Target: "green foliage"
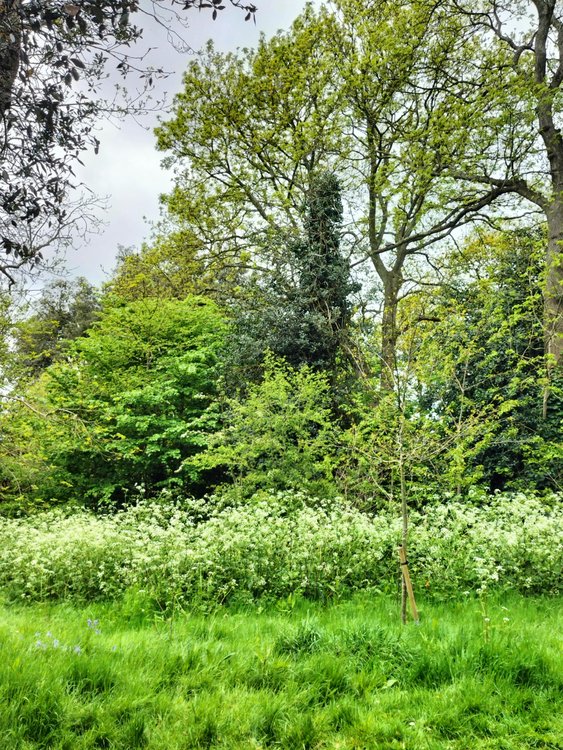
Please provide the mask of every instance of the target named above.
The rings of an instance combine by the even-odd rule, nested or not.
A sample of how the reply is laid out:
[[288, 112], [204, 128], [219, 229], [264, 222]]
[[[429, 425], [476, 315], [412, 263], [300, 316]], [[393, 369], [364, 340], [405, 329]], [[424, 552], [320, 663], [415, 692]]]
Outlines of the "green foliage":
[[[315, 220], [306, 219], [306, 241], [301, 248], [304, 315], [279, 316], [277, 330], [287, 351], [271, 346], [293, 362], [290, 342], [283, 339], [284, 322], [295, 326], [294, 354], [334, 363], [335, 329], [346, 316], [342, 303], [342, 258], [352, 257], [365, 278], [373, 277], [384, 291], [380, 347], [382, 386], [392, 391], [399, 329], [396, 318], [399, 299], [418, 282], [430, 248], [509, 189], [458, 180], [453, 191], [454, 176], [475, 158], [475, 148], [495, 150], [499, 114], [479, 107], [483, 78], [475, 61], [481, 54], [478, 37], [470, 38], [470, 26], [446, 4], [426, 0], [360, 3], [355, 0], [340, 0], [318, 10], [308, 5], [289, 30], [261, 42], [257, 49], [222, 56], [211, 47], [188, 68], [171, 118], [157, 128], [158, 147], [168, 153], [167, 162], [177, 168], [176, 187], [165, 200], [171, 216], [192, 229], [205, 245], [208, 258], [227, 253], [235, 261], [248, 254], [257, 272], [266, 275], [277, 259], [278, 246], [267, 242], [277, 230], [298, 239], [303, 204], [319, 213], [319, 197], [311, 199], [321, 174], [337, 174], [342, 185], [346, 231], [340, 233], [341, 259], [337, 260], [330, 221], [340, 222], [336, 202], [325, 216], [332, 215], [320, 234]], [[330, 289], [318, 280], [331, 274]]]
[[[76, 500], [97, 507], [127, 504], [132, 498], [171, 489], [200, 496], [215, 489], [231, 500], [248, 500], [260, 492], [299, 490], [327, 499], [341, 491], [356, 508], [371, 512], [402, 504], [406, 538], [407, 507], [419, 507], [441, 493], [468, 498], [475, 483], [494, 490], [527, 488], [548, 492], [562, 487], [561, 382], [552, 362], [545, 360], [546, 303], [560, 298], [545, 289], [545, 235], [530, 229], [471, 235], [455, 256], [446, 244], [455, 230], [510, 191], [532, 200], [540, 194], [512, 178], [536, 159], [528, 128], [538, 114], [536, 92], [526, 93], [518, 76], [507, 72], [507, 86], [490, 91], [488, 65], [524, 64], [528, 52], [512, 56], [486, 44], [459, 10], [452, 15], [450, 3], [336, 1], [316, 11], [309, 4], [289, 30], [259, 43], [258, 48], [225, 55], [209, 48], [189, 65], [172, 116], [157, 129], [158, 145], [177, 168], [177, 186], [165, 201], [174, 225], [163, 224], [153, 242], [138, 253], [123, 253], [100, 313], [95, 293], [85, 282], [54, 285], [43, 294], [36, 315], [20, 325], [14, 338], [8, 320], [0, 357], [4, 366], [0, 486], [5, 510], [27, 509], [42, 502]], [[351, 264], [372, 263], [382, 318], [370, 320], [371, 338], [353, 364], [366, 377], [350, 385]], [[189, 294], [210, 292], [232, 314], [231, 337], [217, 305]], [[556, 205], [547, 192], [537, 206]], [[505, 148], [515, 159], [496, 159]]]
[[315, 372], [306, 366], [296, 369], [269, 355], [265, 359], [263, 381], [251, 385], [245, 397], [226, 399], [225, 427], [214, 436], [206, 450], [186, 462], [186, 466], [201, 470], [220, 470], [243, 497], [248, 497], [258, 490], [276, 490], [297, 489], [323, 495], [334, 494], [332, 483], [333, 456], [338, 432], [332, 421], [330, 403], [330, 391], [328, 379], [323, 373]]
[[339, 490], [357, 506], [367, 511], [392, 510], [398, 515], [401, 501], [402, 484], [408, 483], [408, 500], [413, 507], [422, 505], [436, 492], [451, 489], [446, 481], [437, 482], [436, 469], [440, 463], [440, 455], [446, 450], [435, 422], [419, 410], [415, 398], [400, 398], [394, 393], [379, 395], [374, 404], [373, 394], [364, 401], [360, 395], [350, 409], [350, 426], [342, 433], [337, 472]]
[[[493, 234], [476, 234], [467, 242], [454, 270], [438, 292], [426, 305], [439, 322], [424, 336], [419, 357], [421, 406], [439, 421], [439, 429], [445, 433], [459, 431], [457, 463], [464, 466], [467, 479], [477, 479], [493, 490], [509, 487], [561, 488], [563, 481], [561, 430], [563, 414], [561, 384], [555, 376], [551, 379], [547, 414], [542, 414], [542, 402], [548, 382], [544, 350], [541, 256], [545, 245], [544, 231], [525, 229]], [[481, 424], [481, 430], [466, 431], [462, 426], [472, 422]]]
[[45, 286], [38, 299], [32, 306], [33, 314], [29, 315], [29, 307], [23, 304], [18, 305], [7, 296], [2, 300], [7, 305], [1, 310], [0, 335], [0, 368], [2, 375], [2, 401], [0, 411], [0, 500], [2, 513], [26, 512], [37, 506], [37, 491], [50, 473], [45, 452], [51, 430], [44, 428], [53, 416], [51, 405], [46, 403], [44, 384], [37, 382], [43, 372], [56, 361], [64, 361], [69, 354], [72, 341], [82, 337], [99, 316], [101, 308], [97, 290], [82, 277], [73, 281], [59, 280]]
[[141, 300], [127, 305], [109, 301], [100, 318], [87, 336], [77, 340], [71, 348], [65, 361], [53, 364], [25, 395], [32, 403], [32, 412], [19, 403], [15, 419], [32, 434], [35, 450], [42, 459], [46, 475], [37, 490], [40, 497], [72, 498], [90, 504], [126, 502], [128, 493], [136, 490], [150, 494], [166, 486], [197, 487], [198, 477], [194, 471], [189, 475], [182, 470], [184, 459], [205, 447], [209, 436], [220, 424], [216, 401], [217, 358], [225, 327], [222, 316], [213, 304], [201, 298], [192, 297], [183, 301]]
[[243, 262], [239, 267], [220, 257], [211, 258], [206, 255], [204, 243], [195, 234], [189, 225], [179, 229], [166, 226], [158, 228], [158, 234], [137, 252], [130, 249], [121, 249], [118, 255], [116, 268], [105, 290], [125, 301], [134, 301], [151, 297], [163, 299], [184, 299], [189, 295], [204, 295], [220, 302], [235, 296], [245, 270]]
[[35, 306], [35, 312], [17, 326], [15, 356], [32, 375], [37, 375], [55, 361], [61, 358], [71, 341], [82, 336], [92, 325], [100, 313], [99, 296], [94, 287], [83, 278], [79, 278], [72, 282], [60, 280], [54, 282], [44, 288]]
[[[313, 177], [306, 201], [303, 237], [298, 240], [287, 238], [284, 256], [285, 267], [266, 277], [260, 285], [264, 290], [258, 307], [243, 306], [235, 319], [231, 348], [239, 366], [257, 366], [268, 349], [294, 366], [306, 364], [317, 370], [323, 370], [335, 381], [338, 354], [341, 349], [351, 317], [350, 293], [359, 287], [351, 282], [350, 262], [343, 254], [340, 248], [342, 229], [342, 212], [341, 185], [332, 173], [322, 173]], [[248, 302], [257, 301], [255, 294]]]

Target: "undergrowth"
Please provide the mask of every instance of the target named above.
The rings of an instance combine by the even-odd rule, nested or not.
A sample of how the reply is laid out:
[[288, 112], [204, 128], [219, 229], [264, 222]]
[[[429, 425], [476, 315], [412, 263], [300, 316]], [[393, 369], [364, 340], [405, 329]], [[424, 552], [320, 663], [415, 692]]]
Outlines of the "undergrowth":
[[[217, 604], [264, 599], [277, 600], [294, 594], [322, 601], [364, 590], [393, 592], [398, 574], [397, 547], [401, 539], [401, 523], [396, 513], [368, 516], [342, 499], [320, 500], [300, 492], [262, 493], [239, 505], [224, 498], [140, 503], [121, 512], [99, 516], [83, 511], [55, 511], [20, 519], [0, 518], [0, 592], [12, 601], [119, 599], [128, 589], [144, 589], [164, 610], [201, 602]], [[449, 502], [429, 505], [420, 513], [412, 513], [408, 552], [412, 573], [429, 594], [439, 599], [459, 596], [460, 592], [513, 590], [528, 594], [558, 594], [563, 589], [563, 506], [556, 495], [549, 500], [521, 495], [497, 496], [473, 503]]]

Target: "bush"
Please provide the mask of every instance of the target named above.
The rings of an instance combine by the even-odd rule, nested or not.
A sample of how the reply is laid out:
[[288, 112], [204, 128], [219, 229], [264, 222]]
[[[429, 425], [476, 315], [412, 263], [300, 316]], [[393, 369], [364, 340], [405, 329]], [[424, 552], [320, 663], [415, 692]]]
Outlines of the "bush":
[[186, 460], [184, 466], [193, 468], [196, 472], [211, 471], [228, 478], [229, 484], [214, 488], [219, 492], [235, 488], [240, 497], [249, 498], [261, 489], [272, 492], [304, 490], [309, 494], [331, 497], [336, 494], [333, 478], [334, 454], [337, 443], [338, 429], [335, 425], [331, 408], [331, 388], [326, 374], [317, 372], [306, 366], [294, 368], [268, 354], [264, 361], [264, 377], [260, 383], [250, 385], [248, 392], [242, 400], [235, 398], [226, 399], [224, 428], [211, 437], [207, 449]]
[[[20, 483], [19, 474], [34, 501], [52, 504], [52, 497], [96, 507], [128, 504], [130, 486], [137, 485], [154, 497], [164, 488], [175, 488], [182, 492], [200, 492], [202, 479], [197, 470], [183, 470], [185, 460], [203, 450], [221, 421], [217, 399], [218, 359], [226, 324], [217, 306], [202, 297], [189, 297], [184, 300], [141, 300], [125, 305], [118, 300], [107, 300], [102, 315], [86, 336], [80, 337], [69, 346], [64, 359], [52, 365], [4, 410], [2, 427], [13, 444], [14, 461], [4, 462], [3, 471], [13, 475], [5, 490]], [[19, 496], [12, 504], [28, 510]], [[14, 473], [12, 466], [18, 459], [23, 468]]]

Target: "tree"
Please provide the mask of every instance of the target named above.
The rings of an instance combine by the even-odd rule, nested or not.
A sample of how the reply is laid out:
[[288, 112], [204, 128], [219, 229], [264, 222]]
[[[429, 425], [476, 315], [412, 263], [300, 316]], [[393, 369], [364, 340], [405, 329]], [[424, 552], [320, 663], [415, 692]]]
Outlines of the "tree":
[[117, 266], [105, 289], [127, 301], [156, 297], [163, 299], [183, 299], [190, 294], [202, 295], [213, 299], [220, 304], [226, 305], [239, 296], [246, 281], [246, 271], [243, 264], [222, 263], [220, 259], [211, 259], [201, 252], [202, 244], [190, 229], [185, 227], [178, 229], [164, 224], [157, 227], [157, 235], [136, 251], [130, 248], [120, 248], [117, 259]]
[[508, 5], [497, 0], [481, 0], [476, 3], [452, 0], [452, 11], [472, 21], [475, 37], [488, 40], [489, 52], [481, 58], [485, 82], [481, 91], [479, 111], [495, 109], [499, 112], [497, 131], [497, 148], [494, 154], [481, 153], [481, 158], [460, 166], [455, 173], [460, 180], [478, 182], [489, 187], [511, 184], [514, 193], [545, 214], [548, 230], [545, 258], [546, 270], [544, 292], [545, 319], [544, 324], [546, 354], [551, 368], [563, 362], [563, 138], [560, 131], [560, 103], [563, 81], [563, 11], [555, 0], [526, 0]]
[[[546, 235], [543, 227], [526, 227], [504, 232], [481, 231], [468, 238], [444, 275], [442, 282], [426, 300], [426, 311], [437, 321], [421, 343], [418, 390], [422, 409], [436, 418], [443, 433], [455, 432], [455, 425], [470, 420], [481, 423], [486, 429], [459, 439], [455, 451], [458, 459], [443, 474], [452, 476], [461, 467], [465, 476], [455, 481], [458, 491], [470, 479], [483, 485], [490, 491], [533, 487], [538, 490], [560, 489], [563, 482], [561, 427], [563, 413], [561, 391], [552, 386], [552, 406], [546, 418], [542, 418], [541, 396], [547, 377], [544, 353], [542, 288], [543, 284], [543, 257]], [[482, 417], [489, 412], [486, 426]]]
[[174, 116], [156, 129], [158, 149], [169, 152], [165, 162], [179, 166], [179, 175], [175, 189], [166, 199], [169, 215], [196, 235], [207, 258], [218, 263], [228, 262], [251, 271], [267, 271], [285, 256], [290, 241], [301, 236], [303, 210], [315, 174], [328, 168], [330, 153], [335, 159], [344, 146], [336, 133], [338, 113], [332, 71], [322, 64], [323, 28], [315, 23], [310, 7], [294, 25], [294, 34], [277, 34], [269, 43], [262, 38], [257, 51], [247, 50], [236, 54], [218, 54], [210, 43], [205, 54], [189, 64], [184, 76], [184, 91], [176, 97]]
[[247, 286], [248, 293], [232, 306], [234, 316], [227, 357], [240, 388], [240, 373], [244, 371], [246, 379], [260, 378], [265, 352], [280, 356], [291, 366], [309, 365], [313, 370], [325, 372], [333, 389], [345, 369], [347, 334], [352, 312], [349, 295], [358, 288], [352, 283], [349, 259], [340, 250], [342, 215], [341, 188], [337, 178], [329, 173], [321, 173], [313, 179], [305, 208], [304, 233], [300, 239], [288, 241], [284, 266]]
[[72, 341], [84, 335], [98, 317], [101, 310], [99, 296], [96, 289], [84, 278], [80, 277], [74, 281], [58, 280], [44, 287], [36, 304], [34, 313], [16, 326], [15, 347], [14, 355], [28, 372], [36, 375], [61, 357]]
[[331, 374], [334, 381], [338, 354], [342, 349], [351, 316], [350, 294], [359, 287], [351, 282], [350, 261], [341, 252], [343, 210], [340, 183], [334, 174], [322, 173], [313, 180], [307, 202], [305, 222], [305, 237], [291, 248], [298, 270], [298, 293], [300, 298], [301, 318], [307, 329], [304, 349], [301, 354], [301, 361]]
[[465, 81], [464, 74], [476, 50], [467, 46], [467, 31], [458, 15], [452, 17], [444, 3], [338, 0], [316, 14], [310, 7], [295, 21], [292, 30], [238, 56], [218, 54], [210, 47], [206, 56], [190, 65], [184, 77], [184, 91], [176, 99], [174, 117], [157, 128], [159, 148], [171, 152], [167, 162], [179, 166], [177, 187], [166, 202], [171, 213], [193, 229], [210, 255], [251, 253], [257, 268], [273, 268], [279, 246], [266, 242], [270, 237], [300, 233], [301, 208], [318, 174], [327, 171], [341, 176], [345, 217], [342, 251], [364, 269], [369, 262], [380, 284], [383, 298], [380, 380], [383, 391], [393, 389], [396, 368], [397, 312], [400, 299], [416, 285], [416, 262], [428, 258], [432, 245], [447, 240], [455, 229], [478, 218], [486, 208], [512, 188], [505, 184], [480, 188], [470, 183], [453, 193], [452, 162], [458, 163], [473, 142], [463, 123], [473, 117], [471, 95], [479, 81]]
[[[41, 250], [22, 236], [22, 229], [36, 223], [47, 224], [50, 233], [68, 220], [67, 196], [74, 182], [73, 166], [85, 149], [99, 145], [92, 129], [95, 120], [114, 105], [100, 100], [99, 89], [109, 66], [114, 64], [122, 76], [136, 70], [150, 88], [153, 77], [163, 71], [143, 68], [142, 58], [132, 56], [128, 48], [142, 36], [142, 28], [134, 22], [144, 11], [136, 0], [77, 0], [73, 2], [58, 0], [0, 0], [0, 246], [3, 259], [0, 268], [10, 280], [9, 266], [32, 264], [41, 259]], [[214, 18], [225, 6], [219, 1], [187, 0], [180, 4], [183, 10], [209, 7]], [[169, 7], [173, 10], [177, 0], [155, 0], [150, 15], [157, 15]], [[245, 11], [247, 19], [254, 15], [257, 7], [241, 0], [230, 0], [230, 4]], [[125, 100], [124, 107], [133, 106]]]
[[106, 503], [123, 504], [135, 487], [149, 495], [167, 486], [196, 491], [199, 475], [182, 470], [183, 460], [206, 447], [209, 436], [219, 427], [220, 419], [216, 399], [218, 353], [224, 334], [224, 320], [214, 304], [202, 298], [189, 297], [184, 301], [142, 300], [125, 305], [116, 300], [106, 302], [102, 315], [86, 336], [78, 339], [70, 346], [64, 361], [55, 362], [28, 388], [15, 394], [4, 414], [5, 427], [14, 444], [27, 456], [30, 444], [34, 445], [35, 464], [41, 464], [43, 477], [34, 494], [47, 500], [75, 499], [95, 506]]

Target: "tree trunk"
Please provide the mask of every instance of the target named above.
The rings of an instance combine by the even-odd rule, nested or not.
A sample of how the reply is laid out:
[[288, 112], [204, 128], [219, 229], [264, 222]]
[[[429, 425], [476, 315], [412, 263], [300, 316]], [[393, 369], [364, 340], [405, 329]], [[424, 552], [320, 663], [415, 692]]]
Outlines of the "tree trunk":
[[388, 269], [382, 258], [382, 245], [389, 212], [385, 200], [378, 217], [377, 207], [380, 202], [377, 190], [377, 177], [380, 166], [379, 139], [377, 128], [368, 117], [367, 128], [368, 146], [370, 158], [370, 175], [368, 183], [369, 197], [368, 231], [369, 235], [370, 257], [376, 272], [383, 285], [384, 292], [381, 339], [381, 364], [380, 387], [383, 395], [393, 392], [395, 384], [396, 362], [396, 351], [398, 334], [397, 327], [397, 319], [399, 292], [403, 282], [401, 270], [406, 256], [404, 246], [398, 251], [394, 264]]
[[380, 385], [383, 393], [388, 393], [394, 391], [396, 370], [396, 352], [398, 335], [397, 324], [398, 302], [399, 293], [402, 283], [401, 274], [389, 271], [384, 278], [384, 292], [382, 324], [381, 368]]
[[547, 213], [548, 229], [548, 241], [546, 263], [546, 275], [544, 291], [545, 325], [545, 344], [550, 369], [563, 363], [563, 198], [556, 197]]
[[[557, 108], [556, 97], [563, 81], [563, 28], [561, 19], [555, 15], [555, 0], [533, 0], [538, 16], [538, 23], [534, 43], [534, 76], [538, 91], [536, 109], [538, 131], [543, 141], [550, 168], [552, 199], [546, 209], [546, 215], [548, 226], [548, 243], [546, 261], [546, 274], [544, 291], [545, 329], [545, 347], [549, 371], [560, 364], [563, 348], [563, 187], [563, 137], [554, 117]], [[556, 71], [551, 75], [548, 63], [548, 42], [550, 30], [556, 30], [558, 42], [558, 63]], [[546, 403], [544, 399], [544, 412]]]

